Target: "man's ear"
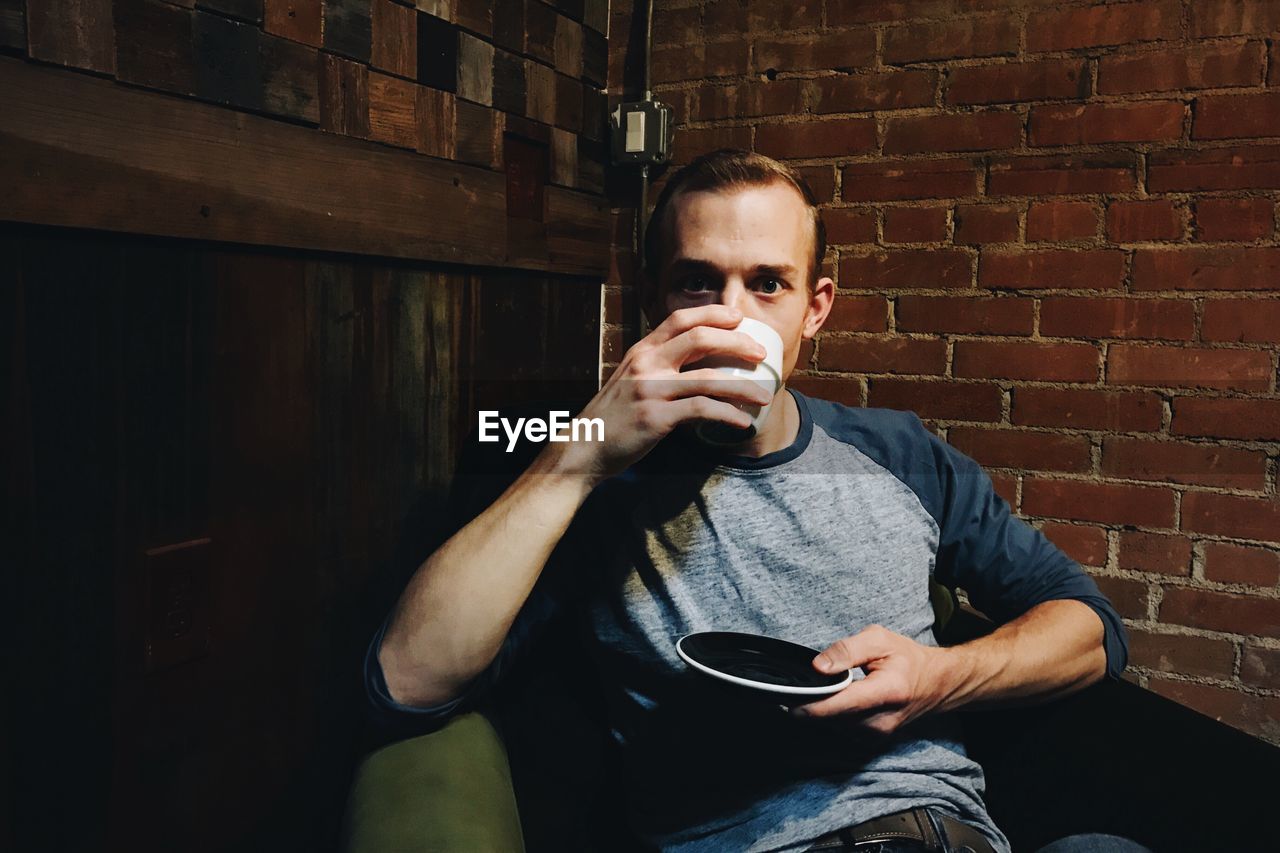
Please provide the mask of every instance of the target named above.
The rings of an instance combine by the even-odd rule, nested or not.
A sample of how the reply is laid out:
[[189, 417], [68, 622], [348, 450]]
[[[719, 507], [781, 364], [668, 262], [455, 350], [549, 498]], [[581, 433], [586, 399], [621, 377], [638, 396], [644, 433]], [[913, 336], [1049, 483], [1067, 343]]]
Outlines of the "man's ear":
[[823, 326], [833, 306], [835, 295], [835, 284], [832, 278], [825, 277], [819, 279], [814, 286], [808, 304], [802, 336], [805, 340], [812, 339]]

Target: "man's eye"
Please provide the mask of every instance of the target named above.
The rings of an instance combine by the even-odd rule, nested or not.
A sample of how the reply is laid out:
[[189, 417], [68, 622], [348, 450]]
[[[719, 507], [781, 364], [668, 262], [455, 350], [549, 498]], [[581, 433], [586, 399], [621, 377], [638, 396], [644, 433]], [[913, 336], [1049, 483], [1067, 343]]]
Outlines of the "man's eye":
[[761, 291], [767, 294], [772, 294], [777, 292], [782, 289], [783, 285], [778, 279], [774, 278], [761, 279], [759, 287]]
[[681, 289], [686, 292], [704, 292], [711, 289], [711, 283], [706, 277], [698, 276], [695, 276], [684, 279], [681, 285]]

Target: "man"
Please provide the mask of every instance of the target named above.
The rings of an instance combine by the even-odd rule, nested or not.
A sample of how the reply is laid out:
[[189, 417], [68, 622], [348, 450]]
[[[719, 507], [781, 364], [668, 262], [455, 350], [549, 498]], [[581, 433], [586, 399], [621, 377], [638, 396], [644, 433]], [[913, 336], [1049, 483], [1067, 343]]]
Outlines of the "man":
[[[569, 604], [581, 615], [608, 697], [613, 737], [625, 750], [628, 811], [635, 830], [661, 850], [787, 851], [839, 845], [832, 832], [853, 826], [950, 850], [1008, 851], [1008, 840], [985, 812], [982, 769], [965, 755], [951, 711], [960, 707], [1039, 701], [1074, 691], [1125, 668], [1126, 640], [1120, 618], [1090, 578], [1036, 531], [1012, 516], [978, 465], [939, 440], [909, 413], [849, 408], [782, 389], [775, 396], [692, 365], [707, 357], [759, 362], [764, 349], [734, 327], [747, 316], [771, 325], [784, 340], [784, 377], [792, 373], [803, 341], [814, 337], [831, 311], [836, 287], [820, 271], [826, 242], [812, 194], [793, 170], [760, 155], [726, 149], [701, 158], [672, 176], [653, 213], [646, 248], [646, 309], [657, 328], [632, 348], [580, 415], [604, 420], [604, 442], [548, 443], [525, 472], [423, 562], [371, 647], [366, 675], [374, 703], [387, 712], [441, 721], [484, 695], [552, 612]], [[827, 673], [859, 668], [846, 690], [791, 711], [729, 695], [686, 667], [673, 647], [679, 636], [704, 629], [776, 636], [823, 650], [813, 666]], [[991, 636], [941, 649], [932, 632], [929, 578], [960, 588], [1000, 626]], [[752, 440], [725, 451], [703, 445], [688, 433], [700, 419], [744, 427], [750, 419], [735, 405], [771, 403], [768, 419]]]

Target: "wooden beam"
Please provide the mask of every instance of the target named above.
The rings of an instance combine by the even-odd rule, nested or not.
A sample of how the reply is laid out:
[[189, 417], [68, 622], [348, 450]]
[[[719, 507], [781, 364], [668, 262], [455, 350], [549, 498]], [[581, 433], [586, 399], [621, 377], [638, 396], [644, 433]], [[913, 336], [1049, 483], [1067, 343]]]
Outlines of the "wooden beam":
[[166, 94], [143, 91], [87, 75], [0, 57], [0, 220], [15, 221], [237, 243], [600, 276], [608, 274], [608, 207], [603, 198], [559, 187], [547, 187], [548, 251], [540, 257], [509, 247], [504, 175], [487, 169], [438, 159]]

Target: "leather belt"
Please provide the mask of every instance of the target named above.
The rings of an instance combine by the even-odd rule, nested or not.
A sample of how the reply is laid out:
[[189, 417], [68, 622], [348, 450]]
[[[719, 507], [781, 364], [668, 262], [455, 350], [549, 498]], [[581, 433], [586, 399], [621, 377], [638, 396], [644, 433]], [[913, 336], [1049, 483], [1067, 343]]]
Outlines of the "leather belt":
[[895, 840], [915, 840], [921, 842], [926, 850], [942, 853], [995, 853], [994, 846], [977, 829], [938, 810], [927, 807], [918, 807], [876, 818], [857, 825], [828, 833], [816, 839], [805, 851], [840, 850], [855, 848], [860, 845]]

